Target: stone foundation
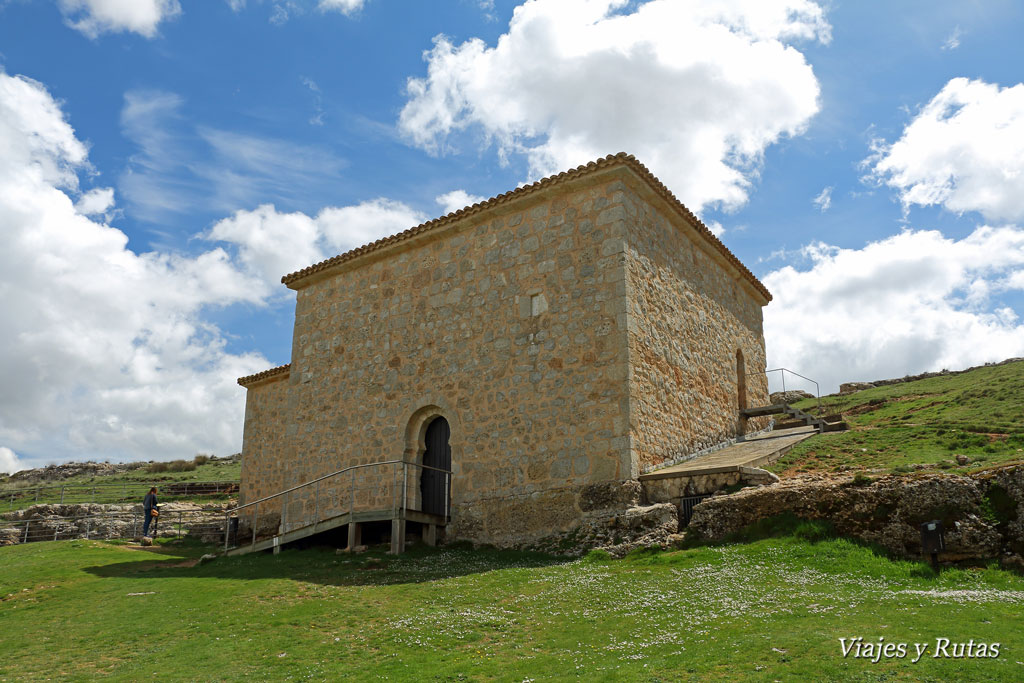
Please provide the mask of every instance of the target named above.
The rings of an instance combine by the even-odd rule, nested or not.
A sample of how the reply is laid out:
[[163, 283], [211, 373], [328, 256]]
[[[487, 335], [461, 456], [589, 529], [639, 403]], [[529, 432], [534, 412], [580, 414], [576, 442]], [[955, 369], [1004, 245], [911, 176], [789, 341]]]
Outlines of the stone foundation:
[[541, 491], [525, 495], [480, 499], [470, 503], [454, 504], [452, 510], [452, 520], [446, 531], [446, 539], [490, 544], [500, 547], [527, 547], [570, 535], [582, 525], [587, 516], [613, 515], [637, 505], [642, 496], [640, 483], [632, 479], [620, 482], [606, 482]]

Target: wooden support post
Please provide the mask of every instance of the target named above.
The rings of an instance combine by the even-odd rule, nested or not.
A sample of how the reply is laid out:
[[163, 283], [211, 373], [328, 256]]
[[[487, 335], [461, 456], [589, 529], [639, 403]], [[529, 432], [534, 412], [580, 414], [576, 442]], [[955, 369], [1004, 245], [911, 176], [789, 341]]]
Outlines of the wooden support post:
[[405, 520], [401, 518], [394, 518], [392, 521], [391, 543], [390, 554], [397, 555], [404, 552], [405, 542]]
[[422, 531], [423, 535], [423, 540], [426, 545], [432, 547], [436, 546], [437, 542], [437, 525], [433, 524], [425, 524]]
[[355, 547], [361, 544], [361, 527], [360, 523], [354, 522], [349, 522], [348, 527], [348, 543], [347, 548], [349, 552], [352, 552]]

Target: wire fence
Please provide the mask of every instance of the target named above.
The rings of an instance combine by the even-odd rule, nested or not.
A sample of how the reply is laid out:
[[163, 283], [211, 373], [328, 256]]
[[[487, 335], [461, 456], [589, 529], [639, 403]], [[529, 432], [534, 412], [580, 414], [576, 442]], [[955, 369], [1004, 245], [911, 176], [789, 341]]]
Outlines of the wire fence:
[[[0, 520], [0, 546], [32, 542], [77, 539], [141, 539], [144, 523], [144, 514], [138, 510], [76, 516], [43, 515], [24, 519]], [[149, 531], [150, 537], [194, 537], [208, 543], [223, 544], [225, 528], [222, 510], [163, 510], [158, 518], [152, 520]]]
[[[7, 512], [39, 504], [79, 504], [90, 503], [119, 504], [140, 502], [153, 484], [145, 482], [122, 482], [118, 483], [76, 484], [0, 488], [0, 503]], [[187, 481], [158, 484], [161, 501], [201, 498], [212, 500], [238, 494], [239, 480], [229, 481]]]

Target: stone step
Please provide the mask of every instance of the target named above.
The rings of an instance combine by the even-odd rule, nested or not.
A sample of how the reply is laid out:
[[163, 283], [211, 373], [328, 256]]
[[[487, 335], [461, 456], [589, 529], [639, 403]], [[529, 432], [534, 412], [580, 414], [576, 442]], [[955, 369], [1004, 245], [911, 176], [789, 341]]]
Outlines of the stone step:
[[792, 417], [796, 420], [806, 425], [815, 427], [821, 432], [825, 431], [825, 421], [818, 418], [790, 405], [784, 404], [774, 404], [739, 410], [741, 416], [748, 417], [762, 416], [780, 414], [786, 414]]

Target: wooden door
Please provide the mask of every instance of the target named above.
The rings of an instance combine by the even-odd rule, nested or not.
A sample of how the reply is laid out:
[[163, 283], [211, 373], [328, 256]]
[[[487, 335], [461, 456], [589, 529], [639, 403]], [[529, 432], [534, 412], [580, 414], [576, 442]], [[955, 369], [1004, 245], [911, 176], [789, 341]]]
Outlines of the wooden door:
[[439, 470], [451, 471], [450, 426], [444, 417], [436, 417], [427, 427], [425, 438], [425, 451], [423, 457], [423, 469], [420, 482], [423, 512], [439, 515], [448, 515], [448, 475]]

